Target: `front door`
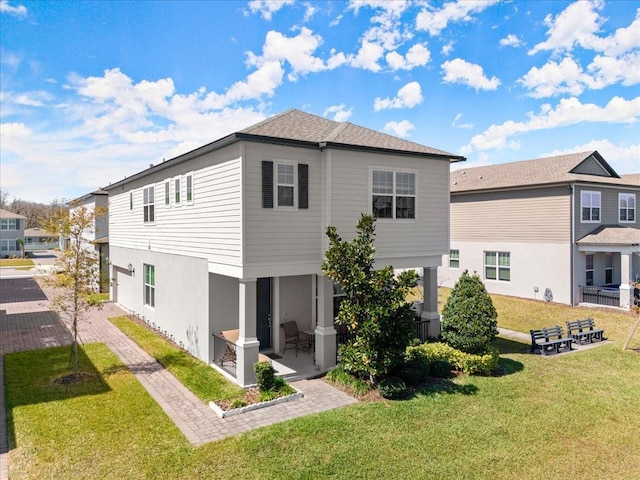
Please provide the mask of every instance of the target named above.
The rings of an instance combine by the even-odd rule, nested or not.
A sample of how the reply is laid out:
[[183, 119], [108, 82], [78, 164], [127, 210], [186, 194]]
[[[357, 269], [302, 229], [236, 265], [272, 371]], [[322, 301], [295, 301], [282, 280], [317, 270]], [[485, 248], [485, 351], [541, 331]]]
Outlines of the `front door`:
[[257, 338], [260, 343], [260, 350], [270, 349], [272, 344], [271, 341], [272, 336], [271, 333], [271, 278], [257, 278], [257, 285]]

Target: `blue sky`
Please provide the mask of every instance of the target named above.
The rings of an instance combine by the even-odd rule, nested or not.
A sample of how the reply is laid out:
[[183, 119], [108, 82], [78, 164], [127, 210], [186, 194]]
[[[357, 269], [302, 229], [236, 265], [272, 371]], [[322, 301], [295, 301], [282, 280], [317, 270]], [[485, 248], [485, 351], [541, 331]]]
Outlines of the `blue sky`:
[[640, 1], [399, 1], [102, 1], [40, 1], [0, 0], [0, 123], [0, 185], [14, 198], [43, 202], [77, 197], [146, 168], [149, 164], [168, 159], [291, 108], [368, 127], [467, 157], [469, 166], [501, 163], [578, 151], [598, 150], [619, 173], [640, 172]]

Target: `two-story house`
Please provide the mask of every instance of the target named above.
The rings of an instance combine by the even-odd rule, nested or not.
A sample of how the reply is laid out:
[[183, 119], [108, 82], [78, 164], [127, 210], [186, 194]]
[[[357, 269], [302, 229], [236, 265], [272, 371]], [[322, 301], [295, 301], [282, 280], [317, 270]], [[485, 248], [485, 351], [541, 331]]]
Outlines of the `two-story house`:
[[108, 191], [99, 189], [75, 199], [67, 204], [70, 208], [69, 213], [72, 217], [80, 208], [85, 208], [88, 213], [94, 215], [93, 220], [93, 224], [87, 231], [83, 239], [83, 244], [86, 248], [95, 249], [99, 256], [99, 266], [98, 279], [96, 279], [96, 285], [100, 292], [109, 292], [109, 242], [108, 235], [109, 229], [108, 206]]
[[109, 194], [109, 233], [112, 299], [154, 325], [199, 358], [217, 367], [225, 350], [216, 343], [219, 332], [237, 330], [234, 378], [241, 386], [255, 383], [253, 367], [261, 352], [283, 352], [283, 322], [295, 320], [300, 330], [309, 330], [315, 337], [315, 364], [323, 372], [336, 364], [336, 332], [334, 328], [334, 303], [340, 292], [320, 269], [328, 243], [325, 233], [327, 225], [336, 226], [343, 239], [353, 238], [362, 211], [376, 214], [376, 264], [405, 268], [424, 268], [425, 295], [423, 318], [430, 320], [431, 335], [439, 335], [439, 318], [437, 310], [437, 268], [449, 250], [449, 163], [464, 158], [349, 123], [341, 123], [295, 110], [290, 110], [105, 187]]
[[0, 209], [0, 258], [5, 258], [22, 255], [21, 243], [24, 242], [24, 230], [27, 217], [2, 209]]
[[640, 277], [640, 225], [637, 214], [637, 201], [640, 194], [640, 175], [618, 175], [596, 150], [547, 158], [456, 170], [451, 174], [451, 249], [440, 272], [441, 285], [452, 287], [462, 271], [476, 272], [482, 277], [489, 292], [574, 305], [582, 302], [606, 304], [628, 308], [633, 300], [633, 283]]

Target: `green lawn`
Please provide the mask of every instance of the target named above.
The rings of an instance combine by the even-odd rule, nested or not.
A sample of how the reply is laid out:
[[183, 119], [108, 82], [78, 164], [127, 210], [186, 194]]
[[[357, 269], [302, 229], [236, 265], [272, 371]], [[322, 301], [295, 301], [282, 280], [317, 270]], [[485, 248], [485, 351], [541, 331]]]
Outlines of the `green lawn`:
[[[346, 479], [427, 478], [505, 479], [526, 478], [627, 479], [637, 477], [640, 466], [640, 354], [620, 349], [627, 323], [631, 325], [635, 317], [615, 313], [603, 314], [595, 320], [613, 340], [611, 344], [565, 356], [546, 358], [523, 353], [527, 346], [500, 338], [496, 343], [503, 353], [501, 364], [504, 375], [497, 377], [458, 377], [424, 390], [409, 400], [364, 403], [255, 430], [241, 436], [193, 449], [137, 381], [102, 344], [86, 345], [85, 370], [95, 368], [102, 378], [66, 392], [50, 382], [66, 369], [69, 349], [59, 348], [5, 355], [7, 398], [11, 429], [10, 464], [11, 479], [72, 478], [242, 478], [269, 479], [292, 478], [342, 478]], [[496, 301], [502, 326], [516, 327], [532, 308], [527, 303], [507, 315], [505, 306]], [[582, 310], [570, 309], [570, 318], [583, 318]], [[565, 310], [556, 311], [563, 318], [547, 317], [555, 323], [564, 322]]]

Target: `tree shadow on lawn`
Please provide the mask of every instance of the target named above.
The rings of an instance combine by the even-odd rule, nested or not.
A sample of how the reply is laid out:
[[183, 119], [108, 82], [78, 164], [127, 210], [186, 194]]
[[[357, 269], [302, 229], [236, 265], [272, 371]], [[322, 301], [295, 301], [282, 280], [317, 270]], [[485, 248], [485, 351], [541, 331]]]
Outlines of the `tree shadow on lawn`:
[[499, 362], [497, 371], [495, 376], [503, 376], [513, 374], [522, 371], [524, 367], [523, 363], [513, 359], [503, 357], [502, 355], [509, 354], [528, 354], [530, 350], [530, 345], [510, 339], [498, 337], [492, 343], [492, 345], [499, 350], [501, 356]]
[[441, 378], [429, 377], [428, 381], [418, 386], [412, 387], [405, 399], [408, 400], [421, 396], [431, 396], [441, 394], [451, 394], [474, 395], [478, 392], [478, 387], [472, 384], [460, 385], [447, 378]]

